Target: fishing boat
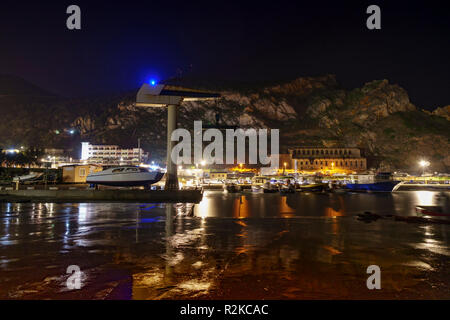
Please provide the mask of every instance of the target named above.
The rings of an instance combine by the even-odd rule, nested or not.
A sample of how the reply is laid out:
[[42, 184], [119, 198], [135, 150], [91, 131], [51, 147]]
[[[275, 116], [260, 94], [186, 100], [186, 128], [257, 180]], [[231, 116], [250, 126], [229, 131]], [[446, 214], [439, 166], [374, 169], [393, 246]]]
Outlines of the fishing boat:
[[225, 191], [227, 191], [229, 193], [237, 193], [241, 191], [240, 187], [237, 185], [233, 183], [229, 183], [231, 184], [226, 184], [224, 187]]
[[263, 193], [274, 193], [279, 192], [279, 188], [271, 183], [269, 182], [265, 182], [263, 186]]
[[288, 185], [290, 186], [284, 186], [280, 188], [280, 193], [283, 194], [291, 194], [296, 192], [295, 187], [292, 185]]
[[263, 187], [259, 185], [252, 185], [251, 187], [251, 191], [255, 193], [258, 193], [263, 192]]
[[387, 172], [383, 172], [375, 175], [371, 174], [361, 175], [354, 175], [350, 176], [350, 180], [354, 183], [347, 183], [345, 187], [351, 191], [364, 192], [390, 192], [394, 191], [396, 186], [401, 182], [399, 181], [393, 181], [391, 173]]
[[111, 168], [98, 172], [90, 173], [86, 179], [86, 183], [97, 185], [120, 186], [147, 186], [155, 183], [161, 180], [164, 175], [164, 173], [156, 171], [150, 171], [146, 169], [132, 166], [125, 167], [115, 167]]
[[324, 183], [314, 183], [312, 184], [308, 184], [300, 185], [300, 190], [304, 192], [321, 192], [327, 189], [328, 184]]

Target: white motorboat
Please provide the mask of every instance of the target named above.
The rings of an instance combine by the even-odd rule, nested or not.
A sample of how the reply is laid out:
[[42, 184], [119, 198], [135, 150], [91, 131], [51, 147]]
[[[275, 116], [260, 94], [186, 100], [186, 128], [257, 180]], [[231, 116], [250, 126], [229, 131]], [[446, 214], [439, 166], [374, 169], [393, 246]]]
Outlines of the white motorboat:
[[17, 176], [13, 178], [13, 181], [18, 181], [20, 182], [34, 180], [42, 176], [44, 174], [41, 172], [30, 172], [30, 173], [25, 175], [19, 176]]
[[104, 170], [100, 172], [95, 172], [88, 175], [86, 179], [86, 183], [92, 184], [96, 184], [114, 186], [145, 186], [153, 184], [161, 180], [165, 173], [154, 171], [150, 171], [144, 168], [130, 166], [128, 167], [115, 167]]

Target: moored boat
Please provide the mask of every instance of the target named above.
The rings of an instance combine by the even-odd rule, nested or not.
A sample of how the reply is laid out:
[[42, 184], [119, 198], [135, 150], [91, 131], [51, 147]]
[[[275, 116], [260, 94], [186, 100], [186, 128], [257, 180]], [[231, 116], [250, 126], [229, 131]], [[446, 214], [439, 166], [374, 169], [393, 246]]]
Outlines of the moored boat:
[[263, 191], [263, 187], [259, 185], [252, 185], [251, 187], [251, 191], [255, 193], [259, 193]]
[[438, 217], [450, 217], [450, 199], [449, 197], [446, 193], [442, 192], [436, 195], [435, 196], [435, 200], [437, 204], [438, 205], [420, 205], [415, 207], [416, 212], [418, 215]]
[[295, 193], [296, 191], [294, 186], [292, 185], [288, 185], [290, 186], [284, 186], [280, 188], [280, 193], [283, 194]]
[[390, 192], [394, 191], [395, 187], [401, 182], [392, 180], [392, 174], [385, 172], [383, 173], [379, 173], [375, 175], [371, 174], [367, 175], [358, 175], [353, 179], [354, 183], [350, 183], [346, 184], [346, 188], [351, 191], [366, 192]]
[[311, 184], [308, 184], [300, 185], [300, 189], [301, 191], [310, 192], [320, 192], [326, 190], [326, 189], [328, 186], [328, 184], [324, 183], [315, 183]]
[[225, 190], [229, 193], [236, 193], [241, 191], [240, 188], [240, 187], [233, 183], [229, 184], [226, 184], [224, 187]]
[[147, 186], [155, 183], [161, 180], [165, 173], [154, 171], [148, 171], [148, 169], [131, 166], [127, 167], [115, 167], [111, 168], [98, 172], [90, 173], [86, 179], [86, 183], [97, 185], [120, 186]]
[[450, 212], [446, 212], [442, 206], [429, 206], [423, 205], [421, 206], [416, 206], [415, 210], [417, 214], [427, 216], [447, 217], [450, 217]]
[[263, 186], [263, 193], [274, 193], [279, 192], [279, 188], [271, 183], [269, 182], [265, 182]]

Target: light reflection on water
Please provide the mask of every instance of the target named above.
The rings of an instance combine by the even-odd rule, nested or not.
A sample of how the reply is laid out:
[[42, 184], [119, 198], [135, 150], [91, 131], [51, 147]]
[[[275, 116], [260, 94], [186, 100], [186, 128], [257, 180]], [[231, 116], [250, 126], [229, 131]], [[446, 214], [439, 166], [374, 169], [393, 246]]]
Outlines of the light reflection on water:
[[382, 214], [396, 214], [406, 216], [415, 215], [415, 205], [436, 205], [435, 197], [439, 192], [427, 191], [403, 192], [376, 194], [355, 193], [343, 194], [314, 194], [310, 193], [281, 195], [277, 194], [256, 194], [252, 193], [230, 194], [214, 191], [206, 191], [202, 202], [196, 205], [194, 210], [195, 216], [204, 218], [209, 217], [232, 218], [296, 217], [317, 217], [321, 216], [336, 217], [355, 214], [366, 211]]
[[[70, 264], [79, 264], [90, 283], [84, 287], [88, 292], [83, 298], [96, 297], [103, 292], [116, 292], [120, 298], [153, 299], [206, 297], [257, 298], [340, 297], [367, 293], [357, 277], [368, 264], [381, 264], [387, 275], [384, 292], [396, 292], [404, 287], [411, 288], [420, 285], [421, 290], [427, 290], [422, 277], [409, 277], [424, 272], [437, 272], [441, 283], [448, 290], [449, 227], [445, 225], [412, 225], [400, 222], [380, 221], [368, 224], [355, 220], [353, 215], [365, 211], [384, 214], [413, 215], [415, 205], [434, 205], [434, 192], [400, 192], [392, 194], [298, 194], [282, 196], [275, 194], [233, 194], [206, 192], [200, 204], [169, 204], [97, 203], [63, 204], [1, 203], [0, 236], [0, 286], [8, 291], [0, 292], [0, 297], [27, 298], [27, 292], [36, 292], [44, 297], [57, 297], [61, 294], [71, 295], [61, 285], [65, 269]], [[440, 277], [443, 271], [448, 278]], [[116, 269], [123, 273], [116, 276]]]

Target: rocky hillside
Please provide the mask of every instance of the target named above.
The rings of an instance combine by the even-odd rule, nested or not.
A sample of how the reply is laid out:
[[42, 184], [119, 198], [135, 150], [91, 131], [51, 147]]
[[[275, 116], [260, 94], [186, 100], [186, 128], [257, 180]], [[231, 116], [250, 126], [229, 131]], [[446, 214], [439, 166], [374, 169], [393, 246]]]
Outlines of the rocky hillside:
[[[438, 108], [433, 112], [424, 111], [413, 105], [404, 89], [385, 80], [372, 81], [359, 88], [348, 90], [341, 88], [333, 75], [318, 77], [299, 78], [288, 83], [254, 86], [220, 86], [208, 85], [207, 89], [218, 90], [223, 94], [219, 102], [186, 102], [179, 112], [179, 127], [191, 128], [194, 120], [202, 120], [207, 124], [214, 124], [218, 113], [223, 124], [257, 128], [279, 128], [281, 133], [281, 144], [284, 149], [290, 146], [349, 146], [362, 148], [369, 161], [370, 166], [390, 170], [401, 169], [413, 171], [418, 170], [417, 162], [424, 157], [432, 163], [432, 169], [436, 171], [450, 171], [450, 140], [449, 107]], [[19, 95], [15, 97], [0, 97], [0, 106], [3, 116], [0, 128], [3, 145], [14, 143], [30, 143], [42, 145], [77, 144], [83, 140], [99, 143], [108, 143], [134, 147], [139, 137], [144, 148], [151, 150], [152, 158], [163, 159], [165, 152], [165, 111], [157, 108], [138, 108], [133, 105], [136, 91], [116, 97], [76, 100], [67, 100], [56, 98], [25, 99]], [[79, 129], [76, 137], [68, 137], [63, 134], [55, 135], [54, 131], [71, 127]]]

